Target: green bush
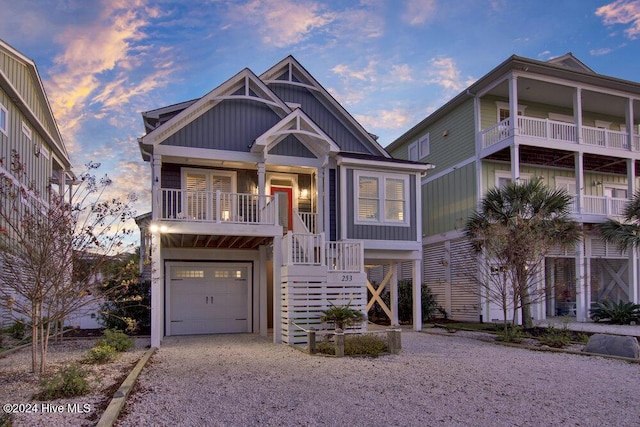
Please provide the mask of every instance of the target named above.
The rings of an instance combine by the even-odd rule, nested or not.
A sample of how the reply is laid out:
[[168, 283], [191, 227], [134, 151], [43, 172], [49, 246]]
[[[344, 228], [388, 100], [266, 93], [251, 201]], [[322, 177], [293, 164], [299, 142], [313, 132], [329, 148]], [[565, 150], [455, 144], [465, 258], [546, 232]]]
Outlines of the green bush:
[[110, 362], [115, 360], [118, 354], [115, 348], [109, 345], [101, 344], [94, 347], [87, 351], [84, 360], [85, 363], [96, 364], [101, 364]]
[[57, 373], [45, 379], [41, 382], [42, 392], [36, 397], [41, 400], [48, 400], [71, 397], [81, 396], [88, 393], [90, 389], [89, 383], [87, 379], [88, 372], [80, 366], [74, 364], [68, 366]]
[[539, 342], [544, 345], [555, 348], [563, 348], [571, 343], [571, 335], [569, 331], [564, 329], [560, 330], [552, 327], [548, 327], [541, 336], [538, 337]]
[[620, 302], [616, 303], [612, 301], [604, 301], [596, 303], [596, 306], [590, 310], [590, 316], [595, 322], [604, 321], [613, 324], [628, 324], [632, 321], [638, 321], [640, 318], [640, 304], [635, 304], [631, 302]]
[[[345, 345], [344, 354], [349, 356], [362, 355], [376, 356], [380, 354], [388, 351], [388, 346], [386, 342], [382, 337], [372, 334], [367, 334], [363, 335], [351, 335], [345, 337]], [[327, 337], [325, 340], [316, 343], [316, 352], [318, 353], [334, 355], [335, 353], [335, 343]]]
[[[403, 323], [411, 323], [413, 319], [413, 293], [411, 280], [398, 281], [398, 320]], [[423, 322], [433, 319], [438, 312], [445, 320], [447, 316], [446, 310], [437, 304], [435, 296], [426, 284], [422, 284], [421, 304], [422, 318]], [[386, 318], [386, 314], [381, 309], [378, 304], [374, 304], [369, 313], [369, 317], [373, 319], [382, 319]], [[387, 306], [390, 306], [390, 293], [386, 290], [381, 297]], [[369, 292], [368, 297], [371, 298], [371, 293]]]
[[504, 323], [496, 327], [496, 341], [518, 343], [522, 342], [524, 336], [524, 332], [520, 326], [515, 325], [508, 323], [505, 331]]
[[133, 347], [134, 343], [133, 339], [121, 331], [108, 329], [103, 332], [103, 336], [98, 342], [96, 346], [108, 346], [112, 347], [115, 351], [119, 352], [123, 352], [127, 351]]
[[8, 330], [9, 334], [14, 338], [18, 340], [22, 340], [24, 338], [25, 334], [26, 326], [23, 320], [21, 319], [17, 319]]
[[350, 304], [343, 306], [336, 306], [330, 303], [331, 307], [328, 309], [323, 311], [320, 320], [322, 322], [326, 322], [335, 324], [335, 328], [343, 329], [348, 326], [364, 321], [366, 318], [362, 312], [358, 310], [350, 308]]

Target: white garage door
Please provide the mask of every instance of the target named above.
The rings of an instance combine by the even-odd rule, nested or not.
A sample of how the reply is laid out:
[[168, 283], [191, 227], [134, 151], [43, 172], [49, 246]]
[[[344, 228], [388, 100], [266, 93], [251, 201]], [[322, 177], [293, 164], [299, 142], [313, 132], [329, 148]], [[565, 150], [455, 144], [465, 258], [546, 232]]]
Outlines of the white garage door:
[[248, 264], [208, 264], [194, 264], [174, 265], [170, 268], [169, 313], [169, 335], [225, 333], [240, 333], [249, 332], [249, 316], [250, 312], [249, 295], [250, 281]]

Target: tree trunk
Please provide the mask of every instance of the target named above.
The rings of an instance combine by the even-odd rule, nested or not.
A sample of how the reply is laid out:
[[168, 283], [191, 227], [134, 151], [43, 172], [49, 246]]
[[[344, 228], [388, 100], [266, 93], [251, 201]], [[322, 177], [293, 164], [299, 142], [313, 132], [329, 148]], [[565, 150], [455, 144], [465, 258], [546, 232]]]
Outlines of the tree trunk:
[[531, 312], [531, 301], [529, 293], [528, 284], [527, 282], [528, 276], [525, 268], [518, 268], [517, 275], [518, 283], [518, 287], [520, 294], [520, 300], [522, 308], [522, 322], [523, 328], [528, 329], [533, 327]]

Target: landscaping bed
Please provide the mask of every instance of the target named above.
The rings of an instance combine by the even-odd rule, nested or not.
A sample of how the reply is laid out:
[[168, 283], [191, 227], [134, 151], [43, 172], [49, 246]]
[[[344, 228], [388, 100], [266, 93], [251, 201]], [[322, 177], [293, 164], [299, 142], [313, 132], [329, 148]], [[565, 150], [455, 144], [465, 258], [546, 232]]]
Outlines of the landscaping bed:
[[47, 372], [42, 378], [48, 378], [74, 363], [89, 373], [86, 377], [89, 387], [88, 394], [76, 397], [54, 399], [41, 401], [36, 399], [37, 395], [42, 392], [41, 378], [31, 372], [31, 347], [28, 346], [8, 354], [0, 353], [0, 401], [4, 404], [13, 404], [12, 414], [8, 417], [5, 411], [0, 411], [0, 426], [9, 425], [22, 426], [95, 425], [115, 391], [132, 368], [149, 346], [149, 338], [135, 338], [133, 349], [118, 354], [117, 358], [110, 362], [99, 364], [91, 364], [83, 363], [89, 350], [97, 344], [98, 338], [66, 338], [60, 343], [55, 343], [52, 338], [49, 347], [47, 361]]

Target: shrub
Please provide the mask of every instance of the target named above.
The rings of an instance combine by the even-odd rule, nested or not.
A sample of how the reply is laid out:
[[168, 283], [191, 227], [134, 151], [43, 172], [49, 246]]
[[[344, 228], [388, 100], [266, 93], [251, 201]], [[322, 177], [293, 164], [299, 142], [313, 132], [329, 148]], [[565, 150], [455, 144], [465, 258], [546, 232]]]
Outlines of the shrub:
[[621, 302], [615, 303], [611, 301], [596, 302], [596, 306], [590, 310], [590, 316], [596, 323], [602, 320], [614, 324], [628, 324], [632, 321], [637, 321], [640, 317], [640, 304], [635, 304], [631, 302]]
[[85, 363], [98, 364], [107, 363], [112, 361], [116, 359], [118, 354], [115, 348], [109, 345], [105, 344], [99, 344], [88, 350], [85, 356], [84, 361]]
[[524, 336], [523, 329], [519, 326], [508, 323], [505, 331], [504, 325], [496, 326], [496, 335], [497, 333], [496, 341], [508, 342], [519, 343], [523, 340]]
[[23, 320], [22, 319], [18, 319], [13, 323], [11, 327], [8, 328], [8, 331], [12, 337], [18, 340], [22, 340], [24, 338], [25, 334], [26, 326]]
[[540, 337], [538, 337], [539, 342], [544, 345], [555, 348], [562, 348], [570, 344], [571, 338], [570, 331], [563, 329], [564, 330], [559, 330], [552, 327], [548, 327]]
[[112, 347], [115, 351], [120, 352], [124, 352], [132, 348], [134, 344], [133, 339], [125, 334], [124, 332], [116, 330], [107, 329], [103, 333], [103, 337], [98, 341], [97, 346], [108, 346]]
[[[398, 282], [398, 320], [403, 323], [411, 323], [413, 319], [413, 293], [411, 280], [403, 280]], [[437, 304], [435, 296], [426, 284], [422, 284], [421, 304], [422, 318], [423, 322], [433, 319], [438, 312], [445, 320], [447, 316], [446, 310]], [[385, 318], [386, 316], [378, 304], [374, 304], [370, 311], [370, 317], [376, 319]], [[386, 290], [382, 296], [382, 300], [390, 307], [390, 293]], [[371, 293], [369, 292], [368, 297], [371, 298]]]
[[343, 306], [336, 306], [332, 304], [330, 308], [323, 311], [320, 320], [322, 322], [334, 323], [336, 328], [344, 329], [346, 327], [366, 320], [366, 318], [362, 312], [358, 310], [350, 308], [350, 304]]
[[[349, 356], [362, 355], [376, 356], [380, 354], [388, 351], [388, 346], [386, 342], [382, 337], [372, 334], [367, 334], [363, 335], [354, 335], [345, 337], [345, 343], [344, 354]], [[316, 343], [316, 352], [324, 354], [335, 354], [335, 343], [328, 338], [320, 342]]]
[[80, 396], [86, 394], [91, 390], [87, 378], [88, 372], [80, 366], [74, 364], [68, 366], [57, 373], [45, 379], [41, 382], [42, 392], [36, 397], [41, 400], [49, 400], [61, 398]]

